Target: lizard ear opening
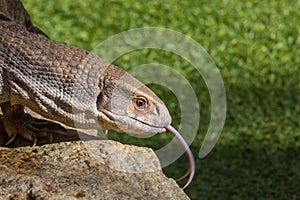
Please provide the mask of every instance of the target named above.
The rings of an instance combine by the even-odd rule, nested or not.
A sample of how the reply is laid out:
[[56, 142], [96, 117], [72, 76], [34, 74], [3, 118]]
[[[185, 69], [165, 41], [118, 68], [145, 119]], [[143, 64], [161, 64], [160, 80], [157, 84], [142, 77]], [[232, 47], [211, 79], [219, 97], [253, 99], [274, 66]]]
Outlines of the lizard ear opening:
[[101, 110], [102, 106], [103, 96], [103, 92], [102, 91], [98, 94], [97, 99], [97, 103], [96, 101], [97, 105], [97, 110]]

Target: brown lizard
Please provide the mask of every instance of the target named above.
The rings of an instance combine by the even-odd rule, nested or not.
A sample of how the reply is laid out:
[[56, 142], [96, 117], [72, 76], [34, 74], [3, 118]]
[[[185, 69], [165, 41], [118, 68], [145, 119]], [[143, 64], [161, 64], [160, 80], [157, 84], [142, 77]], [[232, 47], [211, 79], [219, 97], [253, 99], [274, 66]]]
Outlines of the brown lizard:
[[165, 105], [150, 89], [123, 70], [103, 60], [99, 57], [82, 49], [64, 43], [51, 40], [40, 30], [32, 25], [30, 18], [19, 0], [0, 0], [0, 99], [0, 103], [3, 114], [3, 121], [5, 129], [10, 139], [8, 143], [12, 142], [18, 134], [36, 143], [37, 137], [48, 135], [48, 131], [36, 125], [41, 121], [36, 121], [30, 116], [24, 112], [24, 107], [28, 107], [33, 111], [50, 120], [55, 121], [74, 128], [80, 128], [110, 130], [140, 134], [160, 133], [168, 130], [178, 138], [189, 156], [190, 168], [187, 175], [191, 175], [185, 187], [190, 183], [193, 177], [195, 166], [192, 153], [182, 137], [171, 126], [171, 117]]

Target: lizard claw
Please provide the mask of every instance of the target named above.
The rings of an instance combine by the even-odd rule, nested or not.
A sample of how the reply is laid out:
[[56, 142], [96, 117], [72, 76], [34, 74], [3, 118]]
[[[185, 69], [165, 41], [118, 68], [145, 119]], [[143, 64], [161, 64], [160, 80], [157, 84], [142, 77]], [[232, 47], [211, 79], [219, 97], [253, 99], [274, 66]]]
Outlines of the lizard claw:
[[13, 133], [12, 136], [11, 134], [9, 139], [5, 144], [5, 146], [7, 146], [12, 143], [15, 139], [17, 135], [17, 133]]
[[36, 146], [37, 142], [37, 137], [34, 133], [33, 138], [34, 138], [32, 147]]

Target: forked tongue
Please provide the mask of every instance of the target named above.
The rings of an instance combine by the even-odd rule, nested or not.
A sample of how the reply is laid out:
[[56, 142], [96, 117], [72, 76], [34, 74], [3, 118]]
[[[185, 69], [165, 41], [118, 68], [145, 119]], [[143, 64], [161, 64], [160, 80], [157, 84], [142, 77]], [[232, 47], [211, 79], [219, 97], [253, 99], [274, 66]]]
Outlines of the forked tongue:
[[188, 145], [185, 141], [183, 137], [181, 136], [179, 132], [170, 125], [164, 127], [177, 138], [183, 147], [188, 157], [189, 165], [190, 165], [188, 170], [186, 174], [177, 180], [181, 180], [183, 179], [189, 175], [189, 179], [188, 180], [184, 187], [181, 189], [185, 189], [191, 182], [193, 178], [195, 171], [195, 163], [193, 155]]

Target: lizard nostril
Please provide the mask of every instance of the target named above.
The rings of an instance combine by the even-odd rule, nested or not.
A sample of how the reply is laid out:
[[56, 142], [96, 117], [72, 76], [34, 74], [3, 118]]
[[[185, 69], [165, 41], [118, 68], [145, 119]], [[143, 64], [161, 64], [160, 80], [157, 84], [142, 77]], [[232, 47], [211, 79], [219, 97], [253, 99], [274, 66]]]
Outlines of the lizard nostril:
[[156, 111], [159, 116], [160, 114], [160, 110], [158, 106], [156, 106]]

